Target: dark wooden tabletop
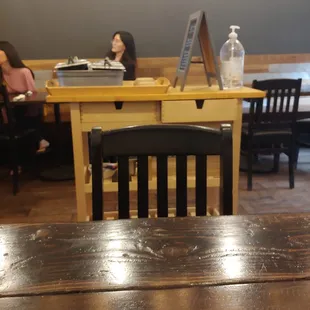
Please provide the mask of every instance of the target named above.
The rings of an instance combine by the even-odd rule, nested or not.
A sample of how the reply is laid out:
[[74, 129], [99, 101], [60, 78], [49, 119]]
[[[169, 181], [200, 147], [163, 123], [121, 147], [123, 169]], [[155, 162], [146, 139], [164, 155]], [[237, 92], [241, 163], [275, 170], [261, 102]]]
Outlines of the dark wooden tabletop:
[[263, 310], [267, 309], [274, 310], [306, 310], [310, 308], [309, 281], [300, 281], [296, 282], [286, 282], [264, 283], [232, 285], [195, 287], [174, 289], [158, 290], [140, 290], [70, 294], [17, 297], [10, 297], [0, 298], [0, 310], [14, 310], [18, 309], [25, 310], [106, 310], [120, 310], [190, 310], [200, 309], [221, 310], [225, 309], [234, 310]]
[[[272, 305], [287, 305], [290, 299], [309, 302], [310, 274], [310, 214], [292, 215], [240, 216], [203, 218], [149, 219], [64, 224], [0, 225], [0, 305], [9, 299], [13, 309], [30, 298], [28, 309], [33, 309], [45, 299], [48, 305], [56, 301], [65, 308], [74, 299], [77, 304], [82, 299], [96, 310], [106, 303], [116, 302], [122, 310], [121, 304], [132, 301], [132, 309], [140, 309], [134, 302], [147, 305], [141, 309], [159, 308], [161, 302], [168, 309], [172, 309], [176, 304], [181, 303], [180, 309], [186, 309], [187, 302], [196, 307], [208, 306], [218, 309], [230, 300], [230, 305], [256, 301], [259, 306], [263, 299], [269, 299]], [[171, 305], [165, 303], [172, 298], [174, 300]], [[83, 309], [80, 305], [73, 309]], [[156, 307], [147, 306], [156, 303]]]
[[[46, 104], [46, 100], [47, 92], [41, 91], [43, 92], [35, 92], [30, 96], [26, 96], [25, 100], [21, 101], [18, 101], [14, 102], [14, 104], [19, 106], [37, 104]], [[61, 117], [60, 108], [59, 104], [54, 104], [54, 109], [55, 123], [59, 124], [61, 121]], [[9, 98], [11, 102], [13, 102], [13, 98], [17, 95], [9, 95]], [[1, 101], [1, 97], [0, 99]]]
[[[32, 104], [45, 103], [46, 101], [47, 92], [35, 92], [30, 96], [26, 96], [24, 101], [20, 101], [14, 102], [15, 104], [20, 105], [27, 105]], [[10, 96], [9, 94], [10, 101], [13, 101], [13, 98], [18, 95], [15, 95], [11, 94]]]

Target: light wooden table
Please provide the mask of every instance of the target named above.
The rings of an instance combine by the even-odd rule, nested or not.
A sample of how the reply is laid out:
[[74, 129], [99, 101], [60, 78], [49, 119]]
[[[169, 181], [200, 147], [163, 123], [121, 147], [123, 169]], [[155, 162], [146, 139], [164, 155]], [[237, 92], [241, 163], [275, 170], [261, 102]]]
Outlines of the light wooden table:
[[[91, 88], [83, 87], [74, 88], [74, 92], [68, 88], [68, 93], [64, 88], [61, 95], [49, 95], [46, 99], [48, 103], [55, 103], [70, 102], [71, 120], [74, 154], [75, 176], [77, 207], [77, 221], [87, 221], [90, 217], [90, 196], [92, 188], [88, 171], [89, 159], [87, 134], [94, 126], [100, 126], [104, 130], [119, 128], [132, 125], [143, 125], [167, 123], [199, 123], [214, 127], [218, 127], [222, 123], [230, 123], [233, 127], [233, 195], [234, 199], [233, 212], [237, 215], [238, 205], [238, 194], [240, 147], [242, 118], [242, 98], [265, 97], [264, 92], [245, 87], [240, 89], [219, 91], [217, 86], [212, 87], [198, 86], [188, 86], [182, 93], [179, 88], [170, 88], [166, 94], [136, 94], [134, 85], [129, 93], [118, 95], [117, 86], [114, 93], [107, 93], [104, 87]], [[105, 185], [105, 191], [113, 191], [117, 190], [117, 184], [110, 182]], [[208, 178], [208, 186], [219, 186], [219, 180], [213, 178], [210, 182]], [[198, 110], [196, 103], [204, 105]], [[124, 104], [119, 105], [117, 110], [116, 102]]]

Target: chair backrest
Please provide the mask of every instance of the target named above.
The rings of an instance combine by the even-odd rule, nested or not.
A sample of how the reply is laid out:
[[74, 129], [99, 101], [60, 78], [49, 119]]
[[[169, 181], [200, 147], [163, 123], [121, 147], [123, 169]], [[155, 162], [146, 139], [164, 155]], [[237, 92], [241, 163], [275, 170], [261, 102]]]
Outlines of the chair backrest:
[[288, 127], [294, 127], [296, 122], [302, 79], [273, 79], [271, 80], [264, 80], [260, 81], [254, 80], [252, 86], [253, 88], [266, 91], [266, 98], [258, 98], [249, 100], [251, 103], [249, 115], [249, 129], [261, 129], [275, 127], [279, 128], [279, 126]]
[[93, 209], [93, 220], [103, 220], [103, 184], [102, 180], [103, 172], [103, 157], [117, 156], [118, 160], [118, 215], [120, 219], [130, 218], [129, 191], [129, 157], [137, 156], [138, 167], [137, 171], [138, 195], [138, 217], [148, 217], [149, 213], [148, 186], [148, 156], [157, 157], [157, 217], [168, 217], [168, 156], [176, 156], [176, 216], [187, 216], [187, 156], [192, 155], [196, 156], [196, 216], [206, 216], [207, 200], [207, 155], [220, 155], [220, 213], [226, 215], [232, 214], [232, 133], [231, 125], [222, 125], [220, 130], [197, 126], [171, 125], [151, 125], [149, 126], [136, 126], [103, 132], [100, 128], [93, 128], [91, 135], [92, 187]]
[[[15, 120], [13, 108], [11, 104], [9, 99], [9, 95], [6, 86], [1, 82], [1, 78], [0, 81], [0, 132], [1, 132], [5, 125], [8, 130], [5, 131], [8, 133], [11, 138], [14, 136]], [[7, 118], [8, 122], [6, 125], [4, 122], [4, 114]]]

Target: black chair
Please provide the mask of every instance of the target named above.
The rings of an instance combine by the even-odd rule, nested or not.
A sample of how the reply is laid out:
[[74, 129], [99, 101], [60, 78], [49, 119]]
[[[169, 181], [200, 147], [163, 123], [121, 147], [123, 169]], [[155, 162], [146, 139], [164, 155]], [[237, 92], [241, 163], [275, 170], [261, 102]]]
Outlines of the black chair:
[[[19, 190], [19, 171], [18, 167], [22, 161], [26, 159], [28, 155], [35, 155], [37, 147], [37, 132], [33, 129], [25, 129], [19, 128], [17, 123], [15, 119], [14, 110], [12, 105], [9, 100], [9, 96], [6, 87], [0, 82], [0, 149], [8, 154], [10, 168], [13, 173], [12, 175], [13, 193], [15, 196]], [[2, 113], [2, 109], [7, 117], [7, 122], [5, 122]]]
[[128, 160], [130, 156], [137, 156], [138, 196], [138, 217], [147, 218], [149, 214], [148, 187], [148, 156], [157, 156], [157, 217], [168, 217], [168, 156], [176, 155], [176, 216], [187, 216], [187, 155], [196, 155], [196, 216], [205, 216], [207, 205], [207, 155], [220, 155], [221, 170], [220, 175], [221, 184], [220, 189], [220, 213], [224, 215], [232, 215], [232, 133], [230, 125], [222, 125], [220, 130], [197, 126], [169, 125], [152, 125], [148, 126], [136, 126], [103, 132], [100, 128], [94, 128], [91, 133], [92, 163], [92, 178], [93, 220], [102, 220], [104, 209], [103, 204], [102, 165], [103, 157], [117, 156], [118, 160], [118, 215], [120, 219], [126, 219], [130, 217], [129, 195], [129, 167]]
[[253, 156], [260, 154], [274, 154], [274, 162], [273, 171], [277, 172], [279, 168], [279, 159], [280, 153], [285, 153], [289, 159], [289, 184], [290, 188], [294, 188], [294, 166], [297, 160], [297, 154], [296, 137], [297, 133], [296, 126], [296, 122], [302, 79], [273, 79], [275, 80], [253, 81], [252, 87], [261, 90], [266, 91], [266, 98], [250, 99], [249, 123], [243, 126], [242, 135], [242, 153], [247, 156], [247, 186], [248, 190], [252, 190], [252, 162]]

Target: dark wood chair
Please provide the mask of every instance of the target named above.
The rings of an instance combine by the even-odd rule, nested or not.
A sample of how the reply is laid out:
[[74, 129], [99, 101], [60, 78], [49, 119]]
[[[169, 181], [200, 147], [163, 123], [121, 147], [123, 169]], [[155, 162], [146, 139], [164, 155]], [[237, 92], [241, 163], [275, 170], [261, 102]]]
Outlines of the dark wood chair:
[[[10, 168], [13, 173], [12, 175], [13, 193], [15, 196], [19, 190], [19, 171], [18, 167], [21, 163], [27, 156], [31, 154], [35, 155], [37, 147], [37, 135], [35, 130], [31, 129], [23, 129], [19, 128], [15, 118], [13, 105], [10, 102], [8, 93], [6, 88], [4, 84], [0, 82], [0, 150], [8, 154], [9, 164]], [[7, 117], [7, 121], [4, 120], [2, 110]]]
[[148, 183], [148, 156], [157, 157], [157, 217], [168, 217], [168, 156], [176, 156], [176, 216], [187, 216], [187, 156], [192, 155], [196, 156], [196, 216], [205, 216], [207, 207], [207, 155], [220, 155], [220, 214], [227, 215], [232, 215], [232, 133], [230, 125], [222, 125], [220, 130], [197, 126], [171, 125], [151, 125], [149, 126], [136, 126], [103, 132], [100, 128], [94, 128], [91, 133], [92, 190], [93, 208], [93, 220], [102, 220], [104, 215], [103, 198], [103, 184], [102, 180], [103, 172], [102, 167], [103, 157], [117, 156], [118, 160], [118, 218], [123, 219], [130, 218], [129, 193], [129, 166], [128, 162], [130, 156], [137, 156], [138, 202], [138, 217], [147, 218], [149, 214]]
[[242, 153], [247, 156], [247, 186], [248, 190], [252, 190], [252, 162], [253, 156], [260, 154], [274, 154], [274, 164], [273, 171], [277, 172], [279, 168], [279, 159], [280, 153], [285, 153], [289, 159], [289, 184], [290, 188], [294, 188], [294, 166], [296, 161], [297, 155], [296, 137], [297, 133], [296, 122], [302, 79], [275, 79], [273, 80], [253, 81], [252, 87], [261, 90], [266, 91], [266, 98], [254, 99], [250, 100], [249, 122], [243, 126], [242, 135]]

